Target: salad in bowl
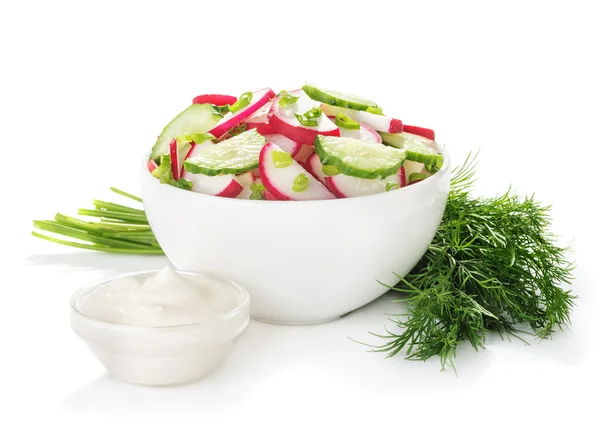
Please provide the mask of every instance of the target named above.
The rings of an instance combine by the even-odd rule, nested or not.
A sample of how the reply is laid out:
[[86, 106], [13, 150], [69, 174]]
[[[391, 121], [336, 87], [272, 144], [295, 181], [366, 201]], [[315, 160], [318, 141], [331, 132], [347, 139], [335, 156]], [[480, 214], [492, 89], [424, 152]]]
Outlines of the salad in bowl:
[[147, 218], [160, 247], [178, 270], [218, 273], [240, 283], [250, 294], [250, 314], [255, 319], [282, 324], [311, 324], [335, 319], [376, 299], [408, 273], [425, 253], [440, 223], [446, 203], [450, 179], [450, 160], [445, 147], [436, 144], [433, 130], [406, 125], [399, 119], [387, 116], [376, 102], [306, 84], [302, 89], [276, 93], [268, 88], [236, 96], [207, 94], [196, 97], [193, 103], [165, 127], [150, 153], [144, 156], [141, 169], [142, 197]]
[[152, 150], [147, 166], [150, 173], [162, 183], [203, 194], [230, 198], [260, 200], [324, 200], [372, 195], [400, 189], [427, 179], [443, 166], [443, 157], [435, 142], [433, 130], [403, 124], [401, 120], [384, 115], [381, 107], [374, 101], [306, 84], [299, 90], [275, 92], [269, 88], [244, 93], [239, 96], [208, 94], [193, 98], [193, 104], [178, 115], [163, 129]]

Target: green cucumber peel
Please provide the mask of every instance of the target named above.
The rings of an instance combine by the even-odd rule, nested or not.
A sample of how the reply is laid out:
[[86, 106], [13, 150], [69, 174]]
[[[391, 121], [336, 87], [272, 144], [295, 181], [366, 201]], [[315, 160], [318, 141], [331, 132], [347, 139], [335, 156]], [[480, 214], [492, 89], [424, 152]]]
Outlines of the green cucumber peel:
[[175, 138], [185, 135], [200, 134], [208, 131], [214, 128], [222, 117], [222, 115], [216, 112], [211, 104], [192, 104], [173, 119], [170, 123], [165, 126], [152, 149], [151, 157], [156, 160], [169, 151], [169, 143]]
[[266, 139], [258, 133], [256, 129], [252, 129], [214, 145], [209, 149], [202, 152], [198, 155], [185, 161], [184, 166], [185, 170], [194, 174], [202, 174], [210, 176], [215, 176], [221, 174], [240, 174], [247, 171], [250, 171], [258, 167], [260, 151], [266, 143]]
[[311, 84], [305, 84], [302, 88], [307, 95], [313, 100], [335, 106], [357, 110], [361, 111], [365, 111], [369, 108], [377, 108], [381, 111], [376, 102], [353, 95], [347, 94], [332, 90], [317, 87]]
[[323, 136], [319, 135], [316, 139], [314, 144], [317, 154], [323, 165], [330, 165], [334, 166], [342, 173], [349, 176], [368, 179], [383, 178], [396, 174], [398, 172], [406, 158], [406, 154], [404, 150], [378, 144], [366, 143], [356, 139], [344, 137]]
[[406, 159], [412, 161], [423, 163], [428, 171], [434, 173], [438, 171], [443, 166], [443, 156], [434, 147], [434, 143], [424, 137], [405, 132], [393, 134], [384, 132], [379, 132], [385, 145], [391, 146], [395, 148], [404, 149], [406, 152]]

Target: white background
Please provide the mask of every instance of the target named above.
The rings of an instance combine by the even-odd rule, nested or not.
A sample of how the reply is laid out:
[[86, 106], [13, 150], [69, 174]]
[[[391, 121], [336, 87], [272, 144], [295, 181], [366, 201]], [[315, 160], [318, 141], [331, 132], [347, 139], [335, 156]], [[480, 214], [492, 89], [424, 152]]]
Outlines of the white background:
[[[597, 423], [598, 329], [597, 215], [599, 144], [598, 24], [592, 1], [411, 2], [379, 1], [213, 2], [111, 2], [1, 2], [0, 10], [0, 142], [4, 149], [1, 177], [1, 258], [0, 423], [232, 423], [236, 421], [270, 423], [341, 423], [353, 420], [374, 423], [488, 422]], [[492, 196], [511, 185], [553, 206], [554, 228], [563, 243], [573, 242], [577, 270], [573, 290], [579, 295], [570, 330], [529, 346], [491, 336], [483, 353], [461, 346], [456, 362], [458, 373], [439, 373], [439, 361], [411, 362], [372, 353], [347, 337], [377, 343], [367, 332], [383, 332], [387, 314], [403, 310], [389, 295], [336, 322], [310, 327], [281, 327], [253, 322], [225, 364], [207, 379], [194, 385], [163, 389], [140, 388], [112, 381], [70, 329], [68, 321], [68, 297], [81, 285], [104, 275], [160, 266], [166, 259], [100, 255], [53, 245], [30, 237], [31, 219], [51, 218], [56, 211], [72, 214], [95, 198], [114, 200], [107, 188], [112, 185], [138, 193], [138, 163], [164, 125], [196, 95], [207, 92], [239, 93], [269, 85], [276, 90], [297, 88], [307, 79], [377, 99], [384, 109], [409, 123], [435, 128], [439, 141], [449, 147], [456, 165], [469, 151], [481, 148], [478, 191]]]

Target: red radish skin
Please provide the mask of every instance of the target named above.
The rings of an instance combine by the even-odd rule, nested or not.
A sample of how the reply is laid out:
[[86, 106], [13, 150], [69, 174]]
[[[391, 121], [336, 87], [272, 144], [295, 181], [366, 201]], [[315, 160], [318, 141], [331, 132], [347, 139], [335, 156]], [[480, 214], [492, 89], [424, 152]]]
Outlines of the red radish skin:
[[237, 175], [235, 178], [240, 185], [242, 185], [243, 189], [235, 198], [242, 199], [250, 199], [250, 195], [252, 194], [252, 190], [250, 188], [251, 184], [255, 181], [255, 177], [252, 171], [250, 171]]
[[330, 191], [338, 198], [347, 198], [344, 194], [340, 192], [336, 185], [334, 181], [332, 181], [331, 177], [326, 177], [325, 180], [327, 186]]
[[313, 107], [320, 107], [320, 103], [316, 102], [309, 98], [303, 90], [296, 90], [289, 93], [300, 98], [297, 102], [289, 106], [289, 112], [286, 112], [286, 108], [279, 106], [279, 96], [273, 101], [269, 114], [269, 122], [272, 128], [281, 134], [301, 144], [313, 145], [317, 135], [332, 136], [340, 136], [339, 128], [324, 114], [317, 118], [318, 126], [314, 127], [304, 126], [295, 118], [294, 112], [303, 113], [309, 110]]
[[229, 185], [225, 187], [222, 191], [216, 194], [214, 196], [229, 198], [234, 198], [238, 196], [243, 190], [243, 186], [238, 183], [234, 178]]
[[209, 195], [223, 197], [234, 198], [242, 192], [243, 187], [236, 179], [234, 175], [226, 175], [208, 176], [201, 174], [194, 174], [184, 170], [182, 174], [182, 177], [192, 182], [192, 191]]
[[322, 168], [322, 164], [316, 152], [310, 155], [304, 164], [305, 169], [308, 171], [323, 184], [327, 185], [326, 180], [327, 176], [323, 173]]
[[180, 163], [179, 154], [179, 150], [177, 140], [173, 139], [169, 145], [169, 150], [171, 163], [172, 175], [175, 180], [179, 180], [181, 173], [182, 167], [182, 163]]
[[205, 94], [197, 96], [193, 99], [193, 104], [204, 104], [209, 103], [218, 106], [230, 105], [234, 104], [238, 99], [234, 96], [218, 94]]
[[282, 151], [278, 146], [271, 142], [263, 147], [260, 154], [259, 163], [261, 182], [270, 193], [280, 200], [305, 200], [328, 199], [334, 199], [335, 197], [327, 188], [309, 173], [304, 173], [309, 181], [309, 187], [305, 191], [299, 192], [294, 192], [292, 188], [293, 182], [293, 177], [305, 171], [301, 165], [294, 161], [288, 167], [280, 168], [276, 168], [273, 163], [272, 154], [273, 151]]
[[266, 89], [259, 90], [253, 93], [252, 99], [249, 105], [234, 114], [229, 113], [221, 120], [217, 126], [209, 132], [218, 139], [234, 127], [239, 124], [270, 101], [276, 94], [269, 88], [264, 88]]
[[406, 187], [407, 183], [406, 171], [404, 167], [405, 166], [402, 166], [399, 171], [400, 183], [400, 187]]
[[299, 151], [302, 146], [301, 144], [294, 141], [280, 134], [273, 134], [265, 136], [266, 142], [272, 142], [279, 146], [283, 151], [290, 153], [293, 158]]
[[152, 173], [158, 166], [155, 161], [154, 159], [150, 159], [147, 166], [150, 173]]
[[264, 136], [269, 135], [277, 133], [276, 132], [268, 122], [264, 122], [266, 123], [247, 123], [247, 130], [250, 130], [256, 128], [258, 133]]
[[263, 192], [263, 196], [265, 200], [272, 201], [277, 201], [282, 199], [279, 199], [274, 195], [272, 193], [265, 189]]
[[301, 147], [298, 153], [294, 156], [294, 160], [295, 160], [300, 163], [305, 163], [308, 159], [315, 151], [313, 146], [307, 145], [301, 145]]
[[415, 126], [408, 125], [404, 125], [403, 131], [409, 133], [417, 135], [424, 137], [433, 141], [435, 141], [435, 134], [434, 130], [433, 130], [426, 128]]

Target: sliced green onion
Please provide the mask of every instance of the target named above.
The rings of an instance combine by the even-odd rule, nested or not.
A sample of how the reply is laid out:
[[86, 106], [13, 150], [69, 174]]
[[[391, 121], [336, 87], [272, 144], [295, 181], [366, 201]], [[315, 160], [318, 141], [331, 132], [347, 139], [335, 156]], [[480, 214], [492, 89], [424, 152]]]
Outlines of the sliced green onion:
[[318, 126], [318, 123], [316, 119], [312, 118], [308, 118], [300, 114], [295, 114], [295, 116], [300, 123], [304, 126], [310, 127], [314, 127]]
[[367, 106], [366, 112], [378, 115], [383, 115], [382, 108], [378, 106], [377, 107], [369, 106], [368, 108]]
[[302, 192], [306, 190], [309, 186], [310, 182], [306, 174], [302, 173], [299, 173], [294, 180], [292, 190], [296, 192]]
[[119, 248], [101, 245], [95, 245], [80, 243], [58, 239], [33, 231], [32, 230], [32, 235], [39, 238], [52, 242], [62, 244], [68, 246], [98, 251], [128, 254], [152, 254], [159, 255], [164, 254], [162, 249], [153, 247], [143, 248]]
[[135, 196], [123, 191], [113, 187], [110, 187], [110, 190], [113, 192], [131, 199], [140, 202], [142, 202], [142, 199], [139, 197]]
[[338, 113], [336, 116], [335, 120], [335, 124], [339, 127], [350, 130], [359, 130], [360, 128], [360, 123], [356, 121], [355, 121], [345, 114], [343, 113]]
[[302, 125], [310, 127], [314, 127], [318, 126], [317, 118], [322, 115], [322, 111], [320, 107], [318, 108], [313, 108], [305, 113], [303, 114], [295, 114], [297, 119]]
[[234, 104], [229, 107], [229, 111], [232, 113], [235, 113], [249, 105], [251, 101], [253, 96], [253, 92], [244, 92]]
[[392, 190], [399, 189], [400, 187], [400, 185], [398, 183], [394, 182], [388, 182], [386, 185], [386, 191], [390, 191]]
[[213, 110], [219, 115], [224, 116], [224, 114], [225, 114], [230, 111], [230, 109], [229, 105], [221, 105], [223, 106], [212, 105]]
[[84, 216], [100, 217], [118, 219], [125, 221], [136, 223], [144, 224], [148, 224], [147, 218], [138, 214], [125, 213], [121, 212], [103, 211], [94, 210], [86, 209], [79, 209], [77, 214]]
[[260, 200], [264, 199], [264, 197], [263, 193], [266, 189], [264, 185], [260, 183], [253, 183], [250, 185], [250, 189], [252, 192], [251, 196], [250, 194], [250, 199], [255, 200]]
[[339, 174], [340, 174], [340, 172], [338, 168], [336, 166], [332, 165], [323, 165], [322, 167], [322, 171], [325, 175], [332, 176]]
[[287, 92], [283, 91], [281, 95], [280, 99], [278, 103], [281, 107], [286, 107], [296, 102], [300, 98], [292, 95]]
[[178, 144], [189, 143], [194, 143], [198, 144], [202, 143], [207, 140], [215, 140], [216, 137], [209, 133], [195, 133], [197, 134], [181, 135], [176, 138], [178, 143]]
[[173, 186], [182, 189], [187, 190], [191, 190], [193, 186], [192, 182], [184, 178], [181, 178], [177, 180], [171, 178], [168, 183]]
[[428, 177], [426, 174], [422, 173], [414, 172], [409, 175], [409, 180], [408, 178], [409, 183], [411, 183], [422, 180], [426, 179]]
[[292, 161], [292, 156], [288, 152], [280, 151], [272, 151], [272, 157], [274, 164], [275, 168], [285, 168], [291, 165], [292, 165], [293, 159]]

